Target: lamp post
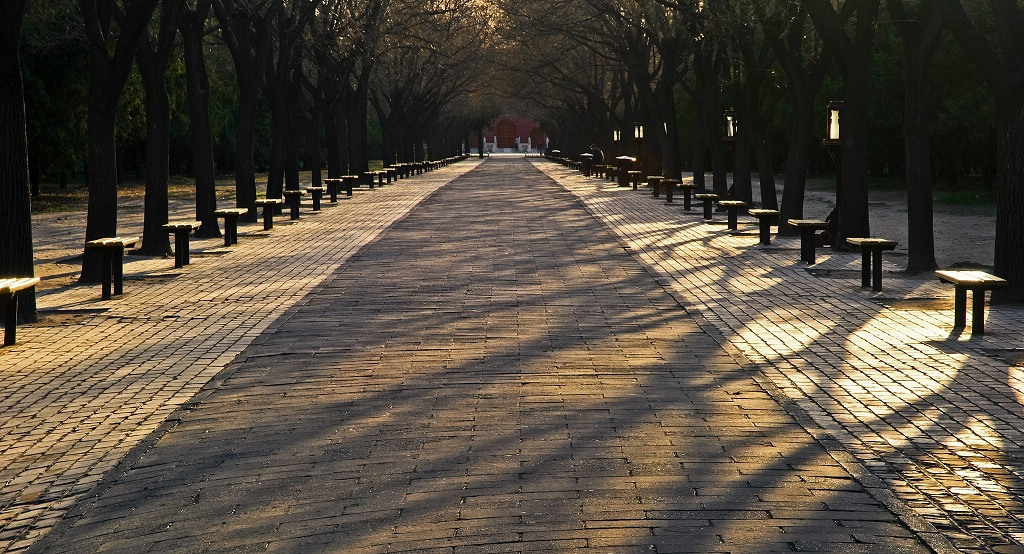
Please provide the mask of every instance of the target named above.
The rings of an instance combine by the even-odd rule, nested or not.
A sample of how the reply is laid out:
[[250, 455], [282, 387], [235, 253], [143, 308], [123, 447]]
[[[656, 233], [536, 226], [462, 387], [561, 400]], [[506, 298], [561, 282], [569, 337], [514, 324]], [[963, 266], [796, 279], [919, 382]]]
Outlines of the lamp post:
[[642, 169], [642, 147], [644, 136], [644, 128], [642, 122], [636, 122], [634, 125], [634, 138], [637, 144], [637, 160], [636, 165], [637, 169]]
[[839, 234], [841, 215], [842, 193], [842, 144], [840, 132], [840, 117], [843, 105], [843, 101], [830, 101], [826, 110], [826, 134], [823, 143], [827, 148], [836, 168], [836, 205], [826, 220], [829, 224], [824, 233], [823, 242], [829, 242], [834, 249], [841, 249], [842, 245], [839, 239]]
[[736, 195], [735, 187], [737, 170], [736, 147], [736, 140], [739, 128], [736, 112], [730, 108], [724, 112], [725, 131], [723, 136], [723, 140], [729, 150], [734, 162], [733, 180], [732, 185], [727, 188], [727, 197], [731, 199], [735, 199]]
[[617, 157], [620, 155], [620, 151], [621, 131], [619, 130], [613, 130], [613, 134], [614, 156]]

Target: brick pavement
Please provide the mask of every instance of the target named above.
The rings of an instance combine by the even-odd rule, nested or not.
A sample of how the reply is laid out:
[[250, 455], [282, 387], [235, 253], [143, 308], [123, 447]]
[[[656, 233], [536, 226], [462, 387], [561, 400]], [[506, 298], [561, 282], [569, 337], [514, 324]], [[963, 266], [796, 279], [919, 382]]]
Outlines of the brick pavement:
[[[825, 448], [782, 404], [783, 394], [765, 388], [766, 379], [693, 308], [683, 308], [622, 243], [570, 195], [520, 158], [493, 158], [431, 196], [316, 284], [301, 278], [319, 259], [291, 253], [303, 243], [300, 223], [277, 243], [281, 273], [292, 273], [303, 292], [245, 348], [213, 359], [234, 359], [160, 428], [128, 453], [120, 464], [36, 549], [50, 551], [468, 551], [557, 551], [594, 547], [609, 551], [926, 551], [918, 535], [890, 511], [900, 503], [886, 502], [850, 473], [858, 465]], [[250, 263], [252, 254], [223, 262], [226, 274], [195, 289], [213, 306], [252, 296], [255, 284], [227, 287], [239, 264]], [[329, 226], [342, 207], [314, 220]], [[179, 308], [178, 319], [193, 318], [192, 309]], [[573, 177], [556, 175], [573, 188]]]
[[[41, 323], [19, 326], [18, 344], [0, 350], [5, 392], [0, 404], [0, 551], [21, 551], [41, 537], [113, 467], [235, 358], [286, 309], [295, 304], [358, 249], [448, 181], [473, 167], [477, 162], [465, 162], [371, 192], [363, 191], [316, 216], [307, 210], [298, 222], [280, 221], [269, 234], [258, 224], [241, 224], [239, 244], [224, 249], [222, 239], [192, 240], [192, 265], [175, 271], [172, 258], [125, 257], [125, 296], [102, 302], [98, 285], [60, 287], [42, 291], [36, 300], [43, 316]], [[37, 258], [52, 261], [82, 247], [83, 213], [44, 214], [34, 221], [35, 240], [41, 247]], [[123, 207], [120, 233], [141, 234], [141, 206], [132, 200]], [[193, 208], [183, 204], [175, 207], [175, 215], [186, 216]]]
[[1001, 305], [990, 310], [984, 338], [952, 330], [952, 289], [928, 275], [913, 279], [895, 273], [899, 268], [886, 264], [885, 291], [874, 293], [859, 287], [859, 254], [820, 250], [813, 275], [798, 261], [799, 239], [779, 237], [771, 247], [757, 247], [756, 225], [751, 217], [741, 235], [729, 234], [721, 223], [705, 224], [702, 217], [637, 192], [592, 179], [553, 164], [537, 165], [572, 191], [596, 217], [607, 223], [692, 314], [699, 315], [720, 334], [721, 343], [742, 353], [764, 376], [767, 388], [776, 387], [808, 417], [805, 426], [816, 431], [826, 443], [835, 445], [838, 456], [850, 456], [868, 470], [881, 495], [894, 495], [961, 551], [1023, 551], [1024, 423], [1024, 308]]
[[[886, 277], [886, 291], [877, 294], [858, 289], [853, 255], [820, 256], [816, 278], [803, 269], [791, 238], [758, 249], [755, 234], [734, 236], [639, 193], [615, 188], [546, 163], [535, 164], [566, 187], [617, 235], [609, 236], [517, 162], [481, 183], [459, 181], [443, 190], [445, 210], [408, 229], [394, 228], [368, 249], [358, 250], [391, 220], [355, 232], [351, 221], [382, 216], [374, 195], [278, 230], [222, 255], [214, 240], [185, 272], [170, 270], [170, 260], [133, 260], [126, 298], [103, 304], [93, 290], [62, 290], [40, 298], [40, 306], [84, 310], [61, 331], [26, 325], [15, 348], [0, 350], [0, 366], [17, 378], [4, 402], [3, 501], [1, 545], [15, 551], [35, 542], [74, 504], [74, 525], [51, 550], [114, 549], [239, 549], [243, 546], [302, 551], [357, 545], [378, 549], [559, 550], [585, 546], [634, 551], [655, 544], [659, 551], [802, 549], [888, 550], [920, 548], [915, 535], [937, 549], [1011, 551], [1020, 543], [1020, 309], [992, 309], [986, 338], [950, 335], [951, 293], [933, 281]], [[301, 289], [252, 290], [275, 279], [272, 270], [225, 293], [213, 293], [278, 250], [284, 258], [297, 249], [288, 266], [275, 265]], [[299, 240], [315, 221], [341, 250], [337, 265], [319, 262], [325, 252]], [[108, 329], [129, 329], [144, 344], [83, 343]], [[434, 173], [398, 209], [408, 209], [454, 175]], [[154, 308], [161, 300], [205, 290], [202, 302]], [[395, 284], [394, 264], [436, 277]], [[197, 287], [181, 278], [217, 265], [221, 273]], [[79, 502], [106, 472], [99, 501]], [[439, 210], [439, 195], [412, 213]], [[173, 411], [213, 378], [194, 403]], [[212, 327], [238, 325], [215, 341]], [[486, 206], [485, 224], [466, 229]], [[27, 363], [11, 373], [5, 364], [17, 358]], [[262, 294], [279, 304], [262, 313]], [[425, 254], [423, 236], [440, 249]], [[102, 348], [116, 348], [120, 355], [100, 357]], [[162, 294], [143, 297], [141, 284]], [[463, 214], [456, 225], [441, 215]], [[545, 255], [529, 257], [524, 243]], [[883, 504], [903, 518], [899, 526]], [[329, 314], [316, 306], [330, 299]], [[290, 316], [270, 322], [284, 308]]]

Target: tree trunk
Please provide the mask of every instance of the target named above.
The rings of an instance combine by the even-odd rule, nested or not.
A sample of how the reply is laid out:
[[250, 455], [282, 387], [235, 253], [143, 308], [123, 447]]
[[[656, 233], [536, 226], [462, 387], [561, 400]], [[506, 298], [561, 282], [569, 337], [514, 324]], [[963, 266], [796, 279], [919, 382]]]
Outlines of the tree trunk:
[[243, 78], [239, 77], [239, 93], [236, 132], [236, 162], [235, 173], [236, 207], [246, 208], [250, 211], [244, 219], [251, 221], [256, 221], [256, 192], [254, 154], [255, 142], [255, 132], [258, 103], [258, 85], [242, 85]]
[[903, 60], [905, 95], [904, 133], [905, 145], [908, 221], [908, 272], [930, 271], [937, 267], [935, 258], [933, 224], [932, 181], [929, 138], [929, 125], [927, 105], [927, 77], [930, 60], [939, 36], [939, 26], [931, 36], [924, 36], [921, 22], [904, 19], [896, 25], [903, 42]]
[[[87, 117], [87, 157], [86, 178], [88, 185], [88, 203], [85, 241], [117, 235], [117, 150], [115, 140], [115, 120], [120, 89], [109, 74], [105, 49], [98, 50], [94, 47], [91, 51]], [[95, 250], [85, 250], [80, 282], [98, 282], [102, 276], [102, 254]]]
[[785, 236], [792, 236], [798, 234], [797, 230], [786, 222], [790, 219], [804, 219], [803, 206], [805, 193], [809, 152], [808, 138], [812, 135], [813, 110], [809, 107], [809, 101], [804, 102], [794, 101], [794, 111], [789, 143], [783, 189], [783, 195], [780, 210], [779, 234]]
[[210, 5], [208, 0], [199, 4], [194, 12], [183, 13], [180, 29], [182, 37], [186, 75], [193, 157], [193, 176], [195, 181], [196, 199], [196, 220], [202, 223], [195, 235], [202, 237], [220, 237], [220, 232], [214, 212], [216, 208], [215, 166], [209, 111], [209, 95], [210, 91], [202, 40]]
[[[842, 247], [847, 237], [870, 237], [867, 187], [868, 159], [868, 132], [874, 38], [874, 34], [881, 0], [860, 0], [853, 4], [854, 0], [846, 0], [844, 14], [855, 18], [852, 25], [845, 25], [830, 0], [805, 0], [804, 5], [828, 49], [834, 53], [841, 62], [844, 87], [843, 107], [841, 117], [842, 163], [841, 174], [842, 190], [837, 192], [838, 236], [832, 238], [833, 246]], [[852, 29], [853, 35], [849, 34], [847, 29]]]
[[[266, 187], [266, 198], [282, 198], [283, 194], [285, 166], [285, 145], [288, 139], [286, 121], [289, 116], [287, 104], [287, 99], [284, 95], [284, 91], [277, 91], [277, 93], [270, 97], [271, 113], [271, 151], [270, 164]], [[267, 88], [275, 87], [268, 84]]]
[[[110, 26], [113, 10], [105, 11], [89, 0], [78, 0], [89, 43], [89, 73], [87, 127], [87, 161], [86, 178], [89, 190], [86, 232], [85, 240], [115, 236], [117, 228], [117, 164], [115, 132], [115, 122], [118, 101], [131, 68], [138, 45], [144, 36], [158, 0], [138, 0], [123, 4], [124, 13], [120, 14], [116, 44], [111, 43]], [[80, 282], [96, 282], [102, 277], [102, 254], [93, 249], [84, 254]]]
[[1024, 99], [1019, 95], [1024, 86], [1024, 79], [1019, 72], [1007, 77], [1002, 94], [996, 94], [1000, 104], [998, 109], [1000, 125], [998, 137], [997, 210], [995, 238], [995, 273], [1009, 282], [1007, 287], [993, 291], [992, 303], [1024, 303], [1024, 216], [1024, 161]]
[[159, 60], [144, 44], [139, 50], [138, 65], [145, 93], [145, 107], [147, 132], [146, 141], [146, 163], [143, 234], [140, 252], [146, 255], [161, 256], [171, 254], [169, 235], [161, 227], [168, 222], [169, 133], [170, 108], [164, 77], [166, 64], [166, 60]]
[[[4, 17], [0, 25], [0, 277], [30, 277], [34, 275], [31, 212], [25, 106], [19, 49], [22, 24], [25, 11], [25, 0], [11, 0], [4, 4]], [[19, 298], [18, 320], [28, 322], [37, 321], [35, 294], [31, 293], [22, 293]], [[0, 313], [0, 319], [6, 317]]]

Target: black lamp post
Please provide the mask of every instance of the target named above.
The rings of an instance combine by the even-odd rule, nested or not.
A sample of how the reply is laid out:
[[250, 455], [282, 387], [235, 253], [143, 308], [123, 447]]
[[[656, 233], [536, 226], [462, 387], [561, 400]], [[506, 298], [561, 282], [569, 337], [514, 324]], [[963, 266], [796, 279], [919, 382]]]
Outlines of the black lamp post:
[[728, 148], [732, 157], [734, 162], [733, 181], [727, 192], [727, 197], [733, 200], [736, 196], [735, 184], [737, 170], [736, 149], [736, 140], [739, 128], [736, 112], [732, 109], [729, 109], [724, 112], [725, 132], [723, 136], [723, 140]]
[[636, 167], [639, 171], [643, 165], [642, 160], [642, 147], [644, 136], [644, 128], [642, 123], [636, 122], [634, 125], [634, 138], [637, 144], [637, 158]]
[[827, 105], [826, 116], [826, 133], [823, 143], [827, 148], [836, 168], [836, 205], [826, 220], [829, 224], [826, 230], [828, 241], [834, 249], [841, 249], [842, 245], [839, 239], [839, 234], [841, 215], [842, 193], [842, 144], [840, 132], [840, 118], [843, 102], [839, 101], [832, 101]]

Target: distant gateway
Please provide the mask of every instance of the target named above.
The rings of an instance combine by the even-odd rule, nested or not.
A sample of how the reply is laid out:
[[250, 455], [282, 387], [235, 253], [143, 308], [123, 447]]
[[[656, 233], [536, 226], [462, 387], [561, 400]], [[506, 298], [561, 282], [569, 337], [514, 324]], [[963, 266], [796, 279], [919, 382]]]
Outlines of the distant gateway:
[[[502, 115], [495, 119], [484, 133], [484, 151], [490, 153], [496, 153], [537, 152], [547, 147], [548, 142], [546, 134], [532, 119], [513, 115]], [[476, 136], [470, 136], [470, 153], [478, 154], [479, 150]]]

